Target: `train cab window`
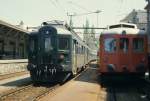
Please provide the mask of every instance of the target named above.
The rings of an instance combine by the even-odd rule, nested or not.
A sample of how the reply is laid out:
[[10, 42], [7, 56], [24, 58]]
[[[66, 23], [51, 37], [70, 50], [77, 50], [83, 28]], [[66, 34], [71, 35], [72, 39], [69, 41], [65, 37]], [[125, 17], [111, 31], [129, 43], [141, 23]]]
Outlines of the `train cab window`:
[[67, 38], [59, 38], [59, 45], [58, 45], [60, 50], [68, 50], [69, 48], [69, 39]]
[[35, 36], [30, 36], [29, 39], [29, 44], [28, 42], [29, 50], [31, 53], [36, 52], [37, 48], [37, 37]]
[[35, 41], [34, 40], [30, 40], [30, 51], [33, 52], [34, 52], [35, 46]]
[[133, 41], [133, 48], [134, 52], [143, 52], [144, 50], [144, 39], [142, 38], [134, 38]]
[[104, 41], [104, 48], [106, 52], [115, 52], [116, 50], [116, 39], [114, 38], [106, 38]]
[[129, 44], [129, 39], [127, 38], [120, 38], [119, 47], [120, 45], [120, 50], [123, 52], [128, 52]]
[[52, 50], [54, 48], [52, 46], [50, 37], [46, 37], [48, 38], [45, 38], [45, 52], [48, 52]]

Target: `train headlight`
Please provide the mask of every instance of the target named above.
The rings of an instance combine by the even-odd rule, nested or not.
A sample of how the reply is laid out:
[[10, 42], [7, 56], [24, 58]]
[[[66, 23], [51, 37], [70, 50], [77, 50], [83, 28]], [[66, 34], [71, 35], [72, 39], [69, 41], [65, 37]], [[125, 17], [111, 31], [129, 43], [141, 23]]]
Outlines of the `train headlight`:
[[59, 59], [63, 60], [65, 57], [62, 53], [59, 57]]
[[60, 54], [58, 58], [58, 62], [61, 63], [64, 61], [65, 57], [63, 54]]
[[109, 72], [114, 72], [116, 67], [115, 66], [114, 64], [109, 64], [108, 63], [107, 68]]

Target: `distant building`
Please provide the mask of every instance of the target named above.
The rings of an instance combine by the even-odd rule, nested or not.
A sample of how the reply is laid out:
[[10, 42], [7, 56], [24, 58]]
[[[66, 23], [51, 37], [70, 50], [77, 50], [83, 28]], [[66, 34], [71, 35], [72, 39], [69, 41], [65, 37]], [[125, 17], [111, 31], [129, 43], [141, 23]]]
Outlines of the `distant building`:
[[136, 10], [134, 9], [133, 11], [128, 14], [125, 18], [120, 21], [121, 22], [132, 23], [136, 24], [139, 29], [147, 30], [147, 12], [143, 10]]

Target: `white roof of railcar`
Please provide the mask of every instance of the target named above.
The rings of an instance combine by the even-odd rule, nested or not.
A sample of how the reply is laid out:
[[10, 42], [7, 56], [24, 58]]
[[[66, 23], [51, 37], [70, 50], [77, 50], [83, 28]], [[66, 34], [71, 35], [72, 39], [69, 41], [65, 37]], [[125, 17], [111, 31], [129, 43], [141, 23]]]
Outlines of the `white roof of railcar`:
[[127, 34], [146, 34], [146, 32], [147, 31], [138, 29], [136, 25], [135, 24], [125, 23], [121, 23], [117, 24], [108, 26], [108, 28], [101, 33], [104, 34], [123, 34], [125, 32]]
[[73, 34], [63, 25], [51, 25], [56, 28], [57, 32], [57, 34], [62, 34], [69, 35]]

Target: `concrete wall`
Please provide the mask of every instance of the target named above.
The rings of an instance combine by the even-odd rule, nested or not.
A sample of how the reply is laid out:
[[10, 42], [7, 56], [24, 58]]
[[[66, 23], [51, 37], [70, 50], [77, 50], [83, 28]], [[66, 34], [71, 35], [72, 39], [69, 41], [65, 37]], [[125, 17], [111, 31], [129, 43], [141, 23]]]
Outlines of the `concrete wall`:
[[0, 60], [0, 75], [12, 73], [17, 72], [23, 71], [27, 71], [27, 66], [28, 60], [26, 59], [16, 59], [12, 60]]

